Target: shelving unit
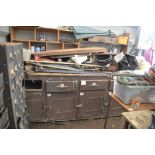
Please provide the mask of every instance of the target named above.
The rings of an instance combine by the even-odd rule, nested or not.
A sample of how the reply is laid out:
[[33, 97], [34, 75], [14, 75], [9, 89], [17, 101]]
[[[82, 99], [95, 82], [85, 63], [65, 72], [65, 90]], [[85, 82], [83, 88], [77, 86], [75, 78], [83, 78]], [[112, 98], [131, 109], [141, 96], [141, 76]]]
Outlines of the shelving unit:
[[[40, 50], [42, 51], [56, 49], [78, 48], [81, 47], [95, 47], [93, 46], [100, 47], [104, 47], [108, 49], [110, 46], [114, 46], [115, 47], [120, 51], [122, 51], [126, 53], [128, 49], [128, 43], [126, 44], [111, 43], [103, 42], [82, 41], [76, 40], [75, 36], [73, 31], [68, 31], [50, 28], [39, 27], [35, 26], [14, 26], [10, 28], [11, 43], [12, 42], [19, 42], [23, 43], [23, 47], [29, 49], [33, 46], [42, 48], [42, 46], [44, 50]], [[128, 33], [124, 35], [129, 38], [130, 33]], [[44, 38], [39, 37], [43, 34], [44, 34]]]
[[[79, 48], [79, 43], [76, 39], [75, 41], [74, 33], [71, 31], [66, 31], [57, 29], [40, 27], [34, 26], [14, 26], [10, 28], [10, 36], [11, 42], [18, 42], [23, 43], [23, 48], [30, 49], [31, 49], [32, 46], [38, 47], [45, 50], [40, 50], [42, 51], [56, 49], [60, 49], [75, 48]], [[39, 37], [43, 34], [44, 38]]]

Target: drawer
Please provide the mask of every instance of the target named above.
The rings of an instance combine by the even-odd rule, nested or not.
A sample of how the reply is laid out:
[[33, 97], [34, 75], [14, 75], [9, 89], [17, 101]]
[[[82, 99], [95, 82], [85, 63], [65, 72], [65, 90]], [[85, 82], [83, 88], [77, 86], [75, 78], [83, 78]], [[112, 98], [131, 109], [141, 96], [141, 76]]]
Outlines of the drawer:
[[47, 81], [46, 84], [46, 92], [73, 92], [77, 90], [78, 88], [78, 81], [76, 80], [74, 81]]
[[9, 120], [8, 115], [8, 110], [7, 109], [2, 113], [4, 114], [0, 115], [0, 129], [4, 129], [6, 126]]
[[81, 80], [80, 83], [80, 90], [107, 90], [108, 88], [108, 81], [106, 80]]

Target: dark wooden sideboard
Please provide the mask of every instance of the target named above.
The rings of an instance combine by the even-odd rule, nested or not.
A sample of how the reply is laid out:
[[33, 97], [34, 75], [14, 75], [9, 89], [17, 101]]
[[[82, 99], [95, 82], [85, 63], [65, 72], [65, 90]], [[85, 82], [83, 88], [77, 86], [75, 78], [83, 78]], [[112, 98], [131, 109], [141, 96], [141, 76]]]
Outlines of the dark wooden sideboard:
[[101, 76], [81, 75], [69, 74], [36, 73], [30, 74], [31, 78], [27, 76], [25, 81], [26, 91], [26, 98], [27, 110], [28, 118], [29, 122], [38, 122], [59, 121], [74, 120], [94, 118], [105, 118], [107, 114], [108, 104], [107, 100], [109, 89], [109, 78]]

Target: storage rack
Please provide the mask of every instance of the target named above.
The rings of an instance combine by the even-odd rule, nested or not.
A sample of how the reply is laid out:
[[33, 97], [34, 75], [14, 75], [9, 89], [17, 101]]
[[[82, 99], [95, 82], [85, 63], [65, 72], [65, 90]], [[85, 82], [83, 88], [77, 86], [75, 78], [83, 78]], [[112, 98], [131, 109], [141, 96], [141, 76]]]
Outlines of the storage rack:
[[[11, 42], [19, 42], [23, 43], [23, 47], [29, 49], [31, 49], [32, 46], [44, 46], [45, 48], [45, 49], [41, 51], [56, 49], [77, 48], [79, 47], [79, 41], [75, 40], [74, 33], [71, 31], [60, 30], [58, 29], [48, 28], [33, 26], [12, 26], [14, 27], [10, 27], [10, 38]], [[44, 34], [47, 36], [43, 39], [40, 39], [40, 34]]]
[[4, 73], [3, 74], [4, 84], [4, 104], [7, 109], [8, 107], [8, 112], [9, 116], [10, 124], [9, 128], [26, 128], [27, 124], [25, 110], [25, 91], [23, 85], [24, 74], [23, 59], [22, 51], [23, 48], [21, 43], [1, 43], [0, 46], [1, 57], [0, 58], [0, 72]]
[[4, 107], [3, 94], [4, 89], [3, 80], [3, 75], [1, 72], [0, 77], [0, 129], [8, 128], [9, 124], [8, 111], [8, 109]]

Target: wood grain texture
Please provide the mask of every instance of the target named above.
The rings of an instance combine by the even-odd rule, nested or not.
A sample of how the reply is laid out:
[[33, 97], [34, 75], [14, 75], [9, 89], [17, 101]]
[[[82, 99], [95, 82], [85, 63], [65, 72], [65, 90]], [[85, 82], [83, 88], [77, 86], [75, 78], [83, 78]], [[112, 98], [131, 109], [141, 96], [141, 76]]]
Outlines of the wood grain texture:
[[71, 49], [67, 49], [53, 50], [46, 51], [39, 53], [35, 53], [35, 55], [42, 56], [47, 56], [62, 55], [69, 55], [82, 54], [97, 53], [105, 53], [107, 52], [106, 48], [101, 48], [95, 47], [97, 48], [93, 47], [91, 48], [77, 48], [77, 49], [75, 48]]
[[140, 110], [142, 111], [127, 112], [122, 113], [122, 114], [125, 118], [134, 128], [139, 129], [148, 129], [149, 125], [150, 125], [151, 121], [152, 112], [149, 110]]
[[[129, 104], [125, 104], [123, 101], [113, 94], [110, 94], [110, 97], [118, 104], [126, 110], [129, 111], [135, 111], [137, 110], [132, 109], [130, 105]], [[155, 103], [140, 103], [140, 107], [139, 107], [138, 111], [141, 110], [155, 110]]]

